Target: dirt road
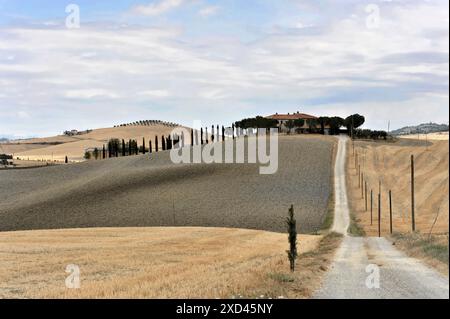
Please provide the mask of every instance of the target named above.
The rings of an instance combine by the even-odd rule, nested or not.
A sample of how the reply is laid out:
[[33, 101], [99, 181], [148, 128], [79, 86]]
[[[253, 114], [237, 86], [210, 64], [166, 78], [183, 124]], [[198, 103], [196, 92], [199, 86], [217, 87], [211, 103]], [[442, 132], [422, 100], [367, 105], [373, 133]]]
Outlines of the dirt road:
[[361, 238], [348, 236], [347, 231], [349, 223], [349, 213], [345, 180], [345, 146], [348, 138], [341, 136], [339, 140], [338, 154], [336, 159], [335, 176], [336, 206], [333, 230], [345, 235], [342, 245], [338, 250], [330, 271], [327, 275], [321, 288], [316, 294], [314, 298], [323, 299], [437, 299], [449, 299], [449, 283], [448, 279], [432, 269], [398, 251], [390, 242], [383, 238]]

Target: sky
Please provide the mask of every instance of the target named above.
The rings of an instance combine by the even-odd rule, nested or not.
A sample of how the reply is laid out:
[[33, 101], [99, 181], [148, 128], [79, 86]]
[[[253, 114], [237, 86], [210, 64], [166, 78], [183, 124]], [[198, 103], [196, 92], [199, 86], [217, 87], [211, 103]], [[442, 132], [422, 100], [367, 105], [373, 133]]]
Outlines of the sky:
[[114, 0], [0, 0], [0, 136], [13, 137], [46, 136], [59, 134], [65, 130], [96, 128], [147, 119], [166, 120], [190, 126], [198, 119], [205, 125], [220, 124], [228, 125], [243, 118], [276, 113], [301, 112], [315, 115], [342, 116], [359, 113], [366, 117], [365, 128], [379, 129], [396, 128], [428, 122], [449, 123], [449, 2], [438, 0], [229, 0]]

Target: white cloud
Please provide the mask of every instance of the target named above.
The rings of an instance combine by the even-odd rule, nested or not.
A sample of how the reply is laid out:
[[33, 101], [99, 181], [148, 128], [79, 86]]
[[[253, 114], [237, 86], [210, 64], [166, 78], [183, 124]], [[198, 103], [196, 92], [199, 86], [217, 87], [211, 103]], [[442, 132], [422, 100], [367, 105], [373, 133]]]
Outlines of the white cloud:
[[132, 10], [133, 13], [148, 16], [155, 16], [160, 15], [167, 12], [179, 7], [186, 1], [182, 0], [161, 0], [161, 1], [156, 3], [156, 2], [145, 5], [138, 5], [133, 7]]
[[168, 97], [170, 96], [170, 92], [166, 90], [148, 90], [146, 91], [142, 91], [138, 93], [138, 95], [146, 97], [159, 98], [163, 98]]
[[203, 17], [209, 17], [217, 14], [220, 9], [220, 7], [218, 6], [208, 6], [199, 10], [198, 14]]
[[119, 98], [119, 95], [115, 92], [102, 89], [81, 89], [79, 90], [70, 90], [65, 93], [65, 97], [69, 98], [70, 99], [86, 99], [103, 98], [114, 99]]

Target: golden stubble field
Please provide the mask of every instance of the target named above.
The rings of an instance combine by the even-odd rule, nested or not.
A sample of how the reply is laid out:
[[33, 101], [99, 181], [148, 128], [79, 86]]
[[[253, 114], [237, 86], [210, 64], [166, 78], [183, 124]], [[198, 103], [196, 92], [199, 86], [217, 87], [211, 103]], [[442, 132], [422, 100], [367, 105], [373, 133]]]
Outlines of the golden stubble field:
[[[299, 270], [293, 276], [289, 271], [289, 265], [285, 251], [288, 247], [287, 234], [249, 230], [217, 228], [97, 228], [42, 231], [0, 232], [0, 258], [2, 265], [0, 272], [0, 298], [207, 298], [272, 297], [307, 298], [320, 282], [333, 251], [340, 241], [338, 237], [329, 239], [327, 243], [322, 243], [320, 253], [315, 252], [323, 236], [299, 235], [299, 253], [303, 254], [299, 262]], [[65, 270], [70, 263], [80, 267], [80, 289], [66, 289], [65, 282], [68, 275]]]
[[349, 143], [347, 169], [348, 173], [349, 197], [353, 212], [368, 235], [373, 236], [378, 236], [378, 206], [377, 201], [379, 184], [381, 180], [381, 196], [382, 200], [381, 211], [381, 224], [382, 236], [389, 235], [389, 201], [388, 192], [392, 189], [393, 215], [393, 232], [407, 233], [411, 231], [411, 155], [415, 156], [415, 208], [416, 230], [423, 234], [448, 234], [449, 220], [449, 149], [448, 140], [430, 139], [426, 142], [424, 136], [422, 140], [400, 139], [394, 143], [355, 141], [355, 151], [358, 155], [361, 170], [368, 185], [368, 197], [373, 188], [374, 199], [373, 212], [373, 225], [370, 221], [370, 199], [368, 204], [369, 210], [365, 212], [365, 201], [361, 197], [351, 142]]

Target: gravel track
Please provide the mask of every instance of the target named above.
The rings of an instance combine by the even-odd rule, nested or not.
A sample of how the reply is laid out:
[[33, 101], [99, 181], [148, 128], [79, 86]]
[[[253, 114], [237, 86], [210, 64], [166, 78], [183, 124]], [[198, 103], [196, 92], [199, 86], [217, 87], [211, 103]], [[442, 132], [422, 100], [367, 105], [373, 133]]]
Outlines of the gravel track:
[[168, 151], [154, 154], [27, 170], [0, 171], [0, 231], [96, 227], [173, 226], [195, 226], [234, 227], [285, 232], [284, 218], [290, 205], [294, 204], [300, 233], [309, 233], [319, 229], [325, 217], [331, 189], [333, 138], [319, 137], [294, 136], [279, 138], [279, 171], [272, 175], [259, 175], [260, 164], [171, 164]]

